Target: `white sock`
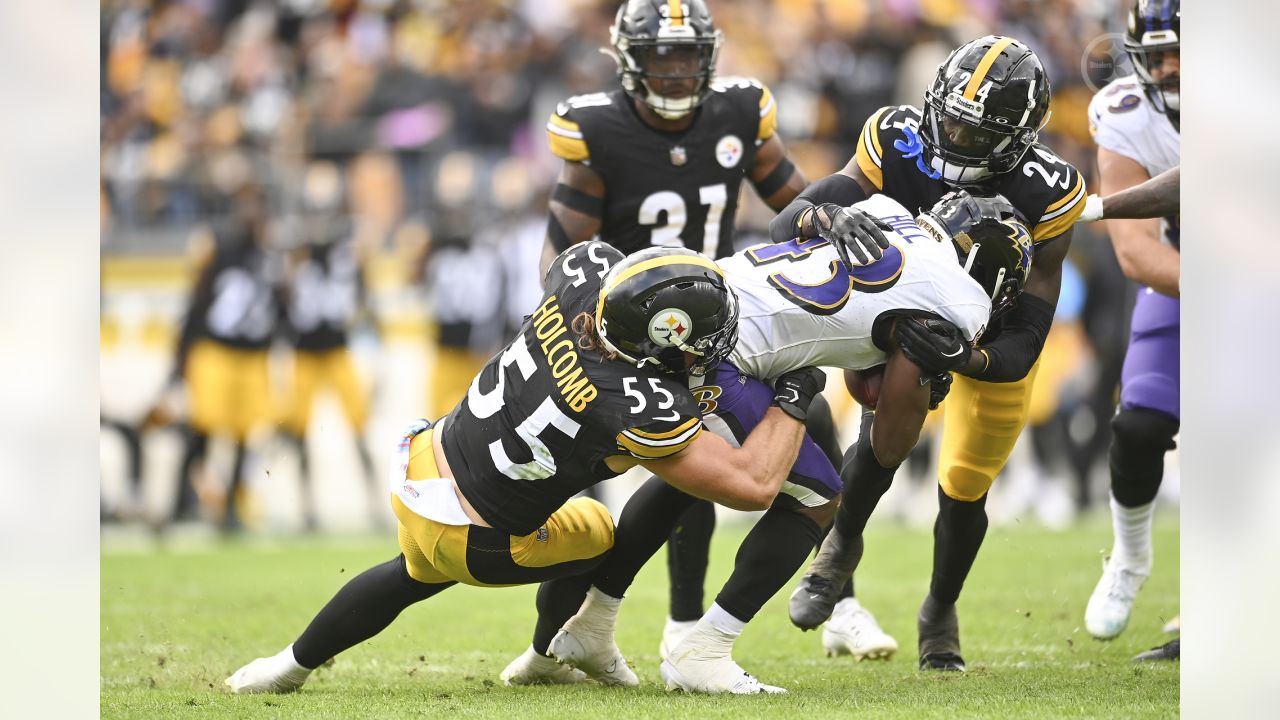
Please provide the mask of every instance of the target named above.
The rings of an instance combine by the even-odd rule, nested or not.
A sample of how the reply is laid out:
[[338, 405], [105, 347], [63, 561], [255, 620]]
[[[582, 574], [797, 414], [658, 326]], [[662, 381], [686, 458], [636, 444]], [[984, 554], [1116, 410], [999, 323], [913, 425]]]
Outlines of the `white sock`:
[[593, 586], [589, 590], [583, 605], [579, 613], [584, 620], [588, 618], [592, 627], [603, 624], [609, 628], [615, 627], [619, 609], [622, 599], [609, 596]]
[[740, 635], [747, 623], [735, 617], [714, 602], [704, 615], [700, 622], [705, 623], [726, 634], [735, 638]]
[[850, 613], [855, 611], [861, 606], [856, 599], [857, 598], [850, 597], [846, 598], [843, 598], [838, 602], [833, 610], [833, 617], [835, 614]]
[[298, 663], [293, 651], [293, 644], [291, 644], [275, 656], [283, 662], [287, 664], [287, 672], [291, 675], [295, 675], [298, 673], [309, 674], [313, 669], [305, 667]]
[[1114, 548], [1112, 552], [1112, 561], [1138, 572], [1149, 573], [1152, 565], [1152, 522], [1155, 504], [1154, 500], [1142, 506], [1131, 508], [1119, 504], [1115, 497], [1111, 495], [1110, 503], [1114, 536]]

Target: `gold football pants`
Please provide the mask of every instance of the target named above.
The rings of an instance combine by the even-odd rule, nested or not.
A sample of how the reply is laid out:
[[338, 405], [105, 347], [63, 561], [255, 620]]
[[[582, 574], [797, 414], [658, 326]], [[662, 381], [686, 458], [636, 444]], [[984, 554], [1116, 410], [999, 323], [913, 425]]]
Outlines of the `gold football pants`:
[[282, 417], [282, 424], [287, 431], [298, 436], [305, 436], [313, 406], [316, 393], [323, 385], [334, 389], [338, 395], [346, 418], [357, 435], [363, 434], [367, 420], [368, 406], [365, 392], [356, 372], [349, 350], [345, 346], [329, 350], [317, 351], [298, 350], [294, 353], [292, 393]]
[[[614, 543], [614, 524], [608, 511], [600, 502], [584, 497], [570, 500], [554, 513], [539, 530], [525, 536], [512, 536], [500, 530], [474, 525], [459, 526], [443, 524], [418, 515], [393, 494], [392, 505], [398, 520], [398, 539], [410, 576], [422, 583], [458, 582], [484, 587], [520, 585], [580, 574], [598, 564]], [[434, 458], [431, 441], [434, 430], [426, 430], [411, 440], [408, 477], [415, 480], [440, 477]]]
[[1004, 466], [1027, 420], [1033, 385], [1039, 366], [1038, 360], [1025, 377], [1017, 382], [1005, 383], [984, 382], [956, 374], [950, 393], [946, 400], [939, 463], [939, 482], [946, 495], [956, 500], [968, 502], [977, 501], [989, 490], [994, 479]]
[[201, 433], [228, 435], [243, 442], [256, 426], [267, 421], [271, 410], [267, 351], [239, 349], [206, 339], [194, 342], [187, 360], [186, 376], [191, 410], [191, 425]]

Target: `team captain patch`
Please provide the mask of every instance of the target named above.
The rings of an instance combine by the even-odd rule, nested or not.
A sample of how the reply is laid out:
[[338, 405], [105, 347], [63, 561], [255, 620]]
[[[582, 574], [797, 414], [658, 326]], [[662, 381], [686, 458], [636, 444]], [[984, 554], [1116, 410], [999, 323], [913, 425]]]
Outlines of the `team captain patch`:
[[688, 315], [680, 309], [665, 309], [654, 315], [649, 328], [649, 337], [656, 344], [663, 347], [669, 347], [684, 344], [692, 330], [692, 322]]

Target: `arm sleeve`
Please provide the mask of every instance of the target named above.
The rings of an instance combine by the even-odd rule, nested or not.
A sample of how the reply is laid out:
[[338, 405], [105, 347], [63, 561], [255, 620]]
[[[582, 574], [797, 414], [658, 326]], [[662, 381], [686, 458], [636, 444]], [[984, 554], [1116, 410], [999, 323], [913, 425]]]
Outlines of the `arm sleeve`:
[[673, 421], [655, 421], [646, 423], [642, 426], [627, 428], [618, 433], [616, 437], [619, 450], [623, 453], [642, 460], [653, 460], [669, 457], [683, 450], [691, 444], [704, 427], [700, 418], [680, 415]]
[[982, 348], [988, 359], [988, 365], [976, 379], [991, 382], [1015, 382], [1025, 377], [1040, 355], [1053, 320], [1054, 309], [1051, 304], [1033, 295], [1023, 294], [1005, 320], [1000, 334], [988, 345]]

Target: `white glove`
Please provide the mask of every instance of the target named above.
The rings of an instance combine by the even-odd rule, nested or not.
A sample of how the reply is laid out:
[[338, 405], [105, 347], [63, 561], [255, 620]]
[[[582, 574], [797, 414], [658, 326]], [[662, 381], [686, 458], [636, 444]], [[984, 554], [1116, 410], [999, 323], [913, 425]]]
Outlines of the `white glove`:
[[1087, 196], [1084, 210], [1077, 220], [1078, 223], [1094, 222], [1103, 218], [1103, 199], [1094, 193]]

